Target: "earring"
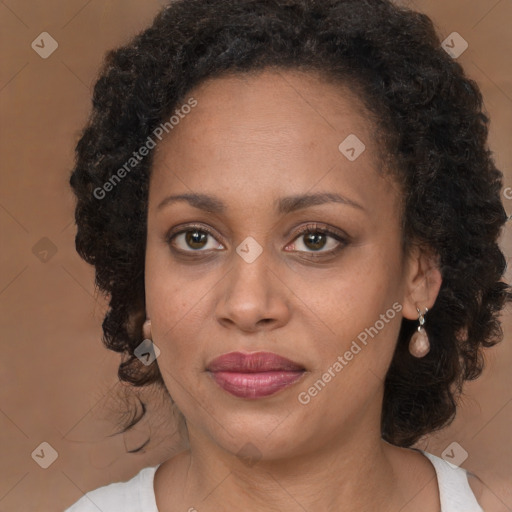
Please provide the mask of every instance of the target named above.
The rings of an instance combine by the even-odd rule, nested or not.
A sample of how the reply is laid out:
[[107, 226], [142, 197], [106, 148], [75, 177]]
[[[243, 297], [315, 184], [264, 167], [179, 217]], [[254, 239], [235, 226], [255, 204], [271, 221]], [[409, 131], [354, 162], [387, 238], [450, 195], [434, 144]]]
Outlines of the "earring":
[[422, 358], [428, 353], [430, 349], [430, 345], [427, 333], [423, 327], [425, 320], [424, 316], [428, 312], [428, 308], [425, 308], [425, 312], [421, 313], [420, 309], [416, 308], [418, 312], [419, 316], [419, 325], [417, 330], [411, 338], [409, 345], [409, 350], [412, 355], [417, 358]]
[[152, 340], [151, 335], [151, 319], [150, 321], [149, 319], [145, 321], [143, 325], [143, 336], [144, 340], [147, 339]]

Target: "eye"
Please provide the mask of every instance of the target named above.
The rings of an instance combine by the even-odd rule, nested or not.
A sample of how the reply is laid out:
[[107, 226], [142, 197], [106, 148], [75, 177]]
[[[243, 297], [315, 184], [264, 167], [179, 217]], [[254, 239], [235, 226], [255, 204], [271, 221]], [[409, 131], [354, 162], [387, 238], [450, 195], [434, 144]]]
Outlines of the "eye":
[[347, 243], [347, 239], [340, 234], [332, 230], [314, 224], [306, 226], [300, 230], [299, 235], [293, 242], [286, 247], [289, 250], [297, 252], [303, 252], [328, 254], [336, 252], [342, 248]]
[[171, 233], [167, 236], [167, 242], [180, 251], [185, 252], [205, 252], [209, 250], [220, 250], [224, 248], [214, 237], [210, 230], [205, 227], [199, 227], [191, 226], [188, 228], [177, 232]]
[[[333, 254], [348, 244], [348, 237], [331, 229], [313, 224], [301, 228], [298, 235], [291, 244], [288, 244], [285, 249], [291, 252], [299, 252], [308, 253], [311, 255], [322, 255]], [[173, 230], [166, 236], [166, 242], [179, 252], [191, 254], [195, 252], [205, 252], [219, 250], [223, 250], [224, 246], [217, 240], [210, 229], [205, 226], [188, 226], [187, 228], [179, 230]]]

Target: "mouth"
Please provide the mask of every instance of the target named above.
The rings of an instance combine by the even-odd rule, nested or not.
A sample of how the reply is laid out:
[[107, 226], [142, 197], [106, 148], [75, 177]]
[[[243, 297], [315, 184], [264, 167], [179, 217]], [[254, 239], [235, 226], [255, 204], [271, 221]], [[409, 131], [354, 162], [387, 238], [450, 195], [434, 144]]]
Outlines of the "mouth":
[[279, 355], [267, 352], [261, 352], [246, 354], [239, 352], [233, 352], [219, 356], [208, 364], [207, 371], [216, 383], [224, 390], [237, 397], [249, 399], [257, 399], [272, 395], [296, 383], [307, 372], [303, 366]]

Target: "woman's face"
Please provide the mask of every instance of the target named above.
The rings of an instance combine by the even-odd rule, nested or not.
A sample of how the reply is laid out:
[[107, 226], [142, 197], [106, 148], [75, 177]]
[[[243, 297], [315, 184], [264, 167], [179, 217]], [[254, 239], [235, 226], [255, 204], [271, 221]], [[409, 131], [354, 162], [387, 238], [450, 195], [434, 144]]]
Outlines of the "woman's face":
[[[420, 285], [413, 264], [402, 258], [398, 186], [380, 176], [376, 142], [356, 98], [338, 86], [328, 84], [307, 73], [266, 71], [254, 77], [227, 77], [208, 81], [189, 93], [198, 102], [158, 146], [150, 183], [145, 277], [148, 318], [152, 321], [152, 339], [160, 351], [157, 361], [169, 393], [185, 416], [191, 442], [204, 443], [236, 453], [243, 449], [269, 459], [315, 451], [357, 437], [379, 435], [383, 380], [392, 357], [402, 317], [418, 318], [409, 292]], [[298, 367], [287, 367], [267, 358], [247, 363], [256, 374], [232, 365], [241, 358], [228, 358], [226, 367], [211, 365], [214, 359], [229, 352], [248, 353], [269, 352], [293, 361]]]

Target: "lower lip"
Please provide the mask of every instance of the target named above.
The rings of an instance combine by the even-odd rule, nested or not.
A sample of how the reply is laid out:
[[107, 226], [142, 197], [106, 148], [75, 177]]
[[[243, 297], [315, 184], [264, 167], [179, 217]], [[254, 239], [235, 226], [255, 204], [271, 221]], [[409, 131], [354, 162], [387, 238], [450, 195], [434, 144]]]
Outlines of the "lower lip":
[[250, 399], [256, 399], [272, 395], [277, 392], [292, 385], [300, 379], [305, 371], [272, 371], [257, 373], [242, 373], [222, 371], [217, 372], [210, 372], [211, 376], [221, 388], [235, 396]]

